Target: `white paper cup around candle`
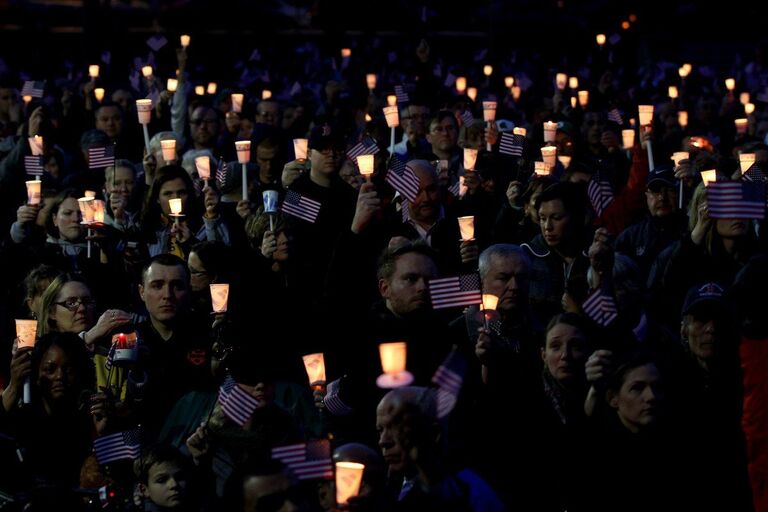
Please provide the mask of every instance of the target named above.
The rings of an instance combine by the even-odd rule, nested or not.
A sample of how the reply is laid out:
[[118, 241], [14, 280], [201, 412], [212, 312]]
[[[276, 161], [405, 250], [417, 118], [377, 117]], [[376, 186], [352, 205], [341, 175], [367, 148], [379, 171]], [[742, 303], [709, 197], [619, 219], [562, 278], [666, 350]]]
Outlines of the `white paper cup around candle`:
[[103, 88], [95, 88], [94, 91], [94, 96], [97, 101], [101, 103], [105, 96], [105, 89]]
[[206, 89], [206, 93], [211, 95], [216, 94], [217, 88], [217, 83], [213, 82], [209, 82], [207, 85]]
[[195, 164], [199, 179], [206, 180], [210, 179], [210, 157], [206, 156], [200, 156], [195, 158]]
[[678, 92], [678, 88], [676, 86], [672, 85], [668, 87], [668, 95], [670, 99], [677, 99], [679, 94]]
[[735, 88], [735, 79], [733, 78], [727, 78], [725, 81], [725, 85], [727, 90], [732, 92]]
[[734, 120], [735, 127], [738, 134], [744, 134], [747, 132], [748, 126], [748, 119], [744, 118], [740, 118]]
[[393, 342], [379, 344], [379, 350], [382, 367], [384, 374], [377, 377], [377, 385], [382, 388], [394, 388], [409, 385], [413, 380], [413, 375], [406, 371], [406, 363], [407, 347], [405, 342]]
[[587, 90], [581, 90], [577, 92], [578, 100], [579, 105], [583, 108], [587, 106], [589, 101], [589, 91]]
[[358, 167], [360, 174], [368, 179], [373, 175], [374, 169], [374, 155], [360, 155], [356, 157]]
[[490, 77], [492, 75], [493, 71], [493, 66], [488, 64], [485, 64], [483, 68], [483, 73], [486, 77]]
[[310, 385], [320, 382], [326, 382], [326, 374], [324, 360], [324, 353], [314, 353], [302, 356], [304, 365], [309, 381]]
[[557, 158], [559, 162], [560, 162], [564, 169], [568, 168], [572, 159], [572, 157], [568, 155], [557, 155]]
[[742, 174], [746, 173], [749, 168], [755, 163], [756, 159], [756, 153], [740, 153], [739, 156], [740, 168]]
[[182, 198], [174, 198], [169, 200], [169, 206], [172, 216], [178, 216], [182, 215]]
[[467, 87], [467, 81], [466, 77], [460, 76], [456, 78], [455, 86], [456, 90], [459, 94], [463, 94], [466, 91]]
[[632, 149], [634, 145], [635, 141], [635, 130], [631, 129], [624, 129], [621, 131], [622, 137], [623, 149], [628, 150]]
[[366, 84], [368, 89], [372, 91], [376, 88], [377, 80], [377, 75], [373, 73], [368, 73], [370, 74], [366, 74]]
[[682, 78], [686, 78], [690, 73], [692, 69], [692, 65], [690, 64], [684, 64], [678, 69], [678, 73], [681, 79]]
[[458, 217], [458, 222], [462, 241], [470, 241], [474, 239], [474, 216], [465, 216], [463, 217]]
[[151, 119], [152, 101], [151, 99], [136, 99], [136, 105], [139, 123], [144, 125], [149, 124]]
[[293, 139], [293, 145], [294, 149], [295, 159], [300, 160], [306, 160], [308, 151], [308, 139], [304, 138]]
[[568, 80], [568, 84], [569, 88], [574, 90], [579, 88], [579, 82], [578, 77], [574, 76], [570, 76]]
[[606, 35], [604, 34], [597, 34], [596, 37], [596, 43], [601, 47], [605, 44], [606, 40]]
[[399, 126], [399, 115], [397, 106], [388, 106], [383, 108], [384, 113], [387, 125], [389, 128], [393, 128]]
[[739, 96], [739, 100], [742, 105], [745, 105], [750, 102], [750, 93], [748, 92], [741, 92]]
[[105, 202], [102, 200], [94, 200], [94, 222], [103, 224], [105, 220]]
[[555, 142], [556, 138], [557, 123], [550, 121], [544, 121], [544, 143], [551, 142]]
[[522, 91], [521, 87], [517, 85], [513, 85], [510, 89], [512, 96], [514, 101], [518, 101], [521, 97]]
[[508, 76], [504, 78], [504, 81], [505, 87], [510, 88], [514, 85], [514, 77], [510, 76]]
[[638, 105], [638, 114], [639, 121], [641, 126], [647, 126], [651, 124], [653, 119], [654, 107], [653, 105]]
[[235, 143], [238, 160], [239, 163], [244, 164], [248, 163], [250, 160], [250, 155], [251, 141], [236, 141]]
[[678, 114], [678, 123], [683, 129], [687, 127], [688, 121], [688, 112], [686, 111], [679, 111]]
[[162, 140], [160, 141], [163, 158], [167, 162], [174, 162], [176, 159], [176, 143], [175, 139], [169, 139], [167, 140]]
[[232, 93], [231, 98], [232, 112], [239, 113], [242, 111], [242, 107], [244, 95], [240, 93]]
[[701, 172], [701, 176], [705, 187], [708, 187], [710, 183], [716, 182], [717, 180], [716, 170], [706, 170]]
[[682, 152], [674, 152], [671, 157], [671, 159], [673, 162], [675, 167], [679, 166], [681, 161], [689, 158], [689, 154], [688, 152], [684, 152], [680, 151]]
[[94, 198], [94, 200], [96, 196], [96, 192], [91, 190], [85, 190], [84, 193], [84, 197], [89, 198]]
[[518, 135], [525, 137], [526, 137], [527, 133], [527, 129], [523, 127], [514, 127], [513, 130], [513, 134]]
[[397, 96], [393, 94], [387, 96], [387, 105], [390, 106], [395, 106], [397, 103]]
[[120, 363], [135, 362], [138, 358], [137, 344], [138, 340], [137, 334], [135, 332], [131, 333], [117, 333], [112, 336], [112, 344], [114, 347], [114, 352], [113, 361], [116, 363]]
[[170, 92], [174, 92], [177, 90], [178, 84], [178, 80], [175, 78], [170, 78], [168, 79], [167, 80], [166, 89]]
[[142, 74], [145, 78], [150, 78], [153, 74], [153, 69], [151, 65], [146, 65], [141, 68]]
[[482, 294], [482, 309], [486, 311], [495, 311], [499, 300], [498, 296], [491, 294]]
[[373, 120], [372, 116], [368, 113], [366, 113], [365, 116], [365, 122], [368, 123], [372, 121]]
[[483, 111], [483, 118], [485, 122], [490, 122], [495, 120], [497, 107], [497, 102], [493, 101], [482, 101]]
[[338, 505], [346, 505], [349, 499], [358, 495], [365, 467], [363, 464], [351, 462], [336, 462], [335, 484], [336, 492], [336, 501]]
[[269, 214], [270, 213], [277, 213], [278, 193], [276, 190], [264, 190], [263, 194], [264, 212]]
[[180, 43], [182, 47], [183, 48], [184, 48], [188, 47], [191, 41], [191, 37], [190, 36], [185, 34], [180, 36]]
[[542, 159], [551, 169], [555, 167], [557, 159], [557, 148], [554, 146], [545, 146], [541, 148]]
[[555, 81], [556, 83], [556, 87], [561, 91], [565, 89], [567, 82], [567, 74], [563, 73], [558, 73], [557, 72]]
[[89, 65], [88, 69], [89, 77], [92, 78], [97, 78], [99, 75], [99, 65], [95, 64], [96, 65]]
[[578, 103], [577, 98], [578, 97], [571, 96], [570, 99], [570, 105], [572, 109], [574, 109], [576, 108]]
[[28, 143], [33, 157], [34, 156], [38, 156], [43, 155], [44, 149], [43, 140], [43, 136], [36, 135], [28, 138]]
[[744, 110], [746, 115], [751, 115], [755, 110], [755, 106], [753, 103], [747, 102], [749, 103], [744, 104]]
[[467, 88], [466, 93], [470, 100], [475, 101], [477, 97], [478, 92], [476, 87], [471, 87]]
[[194, 91], [195, 89], [195, 94], [198, 96], [204, 96], [205, 92], [205, 87], [202, 85], [196, 85]]
[[89, 224], [94, 222], [94, 218], [95, 214], [93, 200], [94, 202], [94, 197], [82, 197], [78, 199], [78, 204], [81, 214], [82, 219], [81, 224]]
[[229, 290], [229, 284], [223, 283], [219, 283], [217, 284], [210, 284], [210, 291], [212, 302], [212, 308], [214, 313], [226, 313], [227, 311]]
[[477, 161], [478, 150], [473, 148], [463, 148], [463, 166], [465, 170], [471, 171], [475, 169], [476, 159]]
[[536, 176], [549, 176], [551, 171], [551, 167], [546, 163], [542, 161], [534, 161], [534, 172]]
[[262, 92], [261, 96], [262, 100], [267, 100], [271, 98], [272, 98], [272, 91], [268, 89], [264, 89]]
[[36, 205], [40, 204], [41, 200], [41, 189], [42, 181], [38, 180], [25, 181], [26, 185], [28, 198], [27, 205]]
[[16, 327], [16, 335], [18, 339], [18, 348], [29, 347], [34, 347], [36, 340], [37, 320], [19, 319], [15, 319]]

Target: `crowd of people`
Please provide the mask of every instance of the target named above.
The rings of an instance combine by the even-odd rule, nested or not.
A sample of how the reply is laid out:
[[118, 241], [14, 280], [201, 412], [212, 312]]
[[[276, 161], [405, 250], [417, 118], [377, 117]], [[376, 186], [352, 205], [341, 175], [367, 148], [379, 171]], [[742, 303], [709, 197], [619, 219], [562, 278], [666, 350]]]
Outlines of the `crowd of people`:
[[[241, 511], [426, 510], [465, 511], [768, 510], [768, 328], [764, 312], [768, 270], [763, 215], [713, 212], [707, 186], [732, 183], [764, 200], [768, 157], [768, 69], [759, 50], [746, 66], [720, 73], [702, 63], [647, 63], [638, 69], [621, 64], [619, 40], [610, 39], [585, 50], [579, 65], [518, 61], [512, 65], [477, 61], [459, 66], [421, 40], [416, 48], [357, 48], [327, 56], [313, 43], [296, 44], [295, 77], [255, 52], [234, 81], [201, 86], [194, 71], [214, 56], [194, 54], [194, 45], [175, 48], [177, 70], [134, 67], [123, 81], [109, 82], [83, 64], [81, 73], [26, 86], [13, 74], [0, 78], [0, 262], [2, 266], [0, 451], [3, 471], [0, 487], [9, 509]], [[303, 443], [316, 459], [365, 464], [360, 494], [338, 505], [332, 472], [308, 476], [274, 449]], [[390, 379], [380, 344], [406, 342], [406, 373]], [[302, 356], [323, 353], [326, 378], [309, 382]], [[454, 298], [438, 300], [436, 280], [457, 277]], [[135, 100], [152, 99], [151, 121], [141, 123]], [[654, 106], [652, 122], [638, 117], [638, 104]], [[225, 308], [220, 307], [215, 285], [229, 285]], [[374, 155], [372, 174], [359, 162], [358, 155]], [[105, 210], [95, 221], [88, 210], [100, 200]]]

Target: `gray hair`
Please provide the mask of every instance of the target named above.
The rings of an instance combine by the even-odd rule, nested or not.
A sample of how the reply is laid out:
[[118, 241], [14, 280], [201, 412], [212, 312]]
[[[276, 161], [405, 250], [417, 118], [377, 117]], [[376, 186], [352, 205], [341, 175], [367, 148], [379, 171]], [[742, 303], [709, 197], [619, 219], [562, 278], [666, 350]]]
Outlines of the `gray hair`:
[[130, 169], [132, 172], [135, 179], [137, 172], [135, 167], [132, 161], [125, 159], [116, 159], [114, 165], [115, 166], [109, 166], [105, 168], [105, 181], [109, 182], [114, 180], [114, 175], [116, 168], [121, 167]]
[[495, 244], [485, 249], [480, 255], [479, 260], [479, 271], [481, 280], [484, 280], [486, 276], [490, 271], [491, 261], [494, 256], [501, 258], [509, 258], [514, 256], [520, 258], [529, 269], [531, 265], [530, 259], [524, 250], [520, 246], [512, 244]]

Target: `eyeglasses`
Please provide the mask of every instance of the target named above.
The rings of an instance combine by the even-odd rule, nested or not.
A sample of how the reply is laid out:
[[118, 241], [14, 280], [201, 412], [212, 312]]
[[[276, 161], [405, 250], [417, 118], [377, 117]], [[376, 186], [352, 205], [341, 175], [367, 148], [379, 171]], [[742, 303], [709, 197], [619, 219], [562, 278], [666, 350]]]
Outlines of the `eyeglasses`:
[[77, 311], [77, 310], [81, 304], [86, 308], [90, 308], [95, 306], [96, 301], [89, 297], [80, 298], [78, 297], [73, 297], [60, 302], [54, 302], [54, 304], [61, 306], [73, 312]]
[[199, 126], [204, 123], [207, 124], [216, 124], [218, 121], [218, 119], [208, 118], [206, 119], [200, 118], [196, 119], [192, 119], [190, 123], [196, 126]]
[[657, 197], [661, 197], [667, 195], [672, 195], [677, 192], [674, 188], [670, 187], [662, 187], [658, 190], [654, 190], [648, 189], [646, 191], [647, 194]]

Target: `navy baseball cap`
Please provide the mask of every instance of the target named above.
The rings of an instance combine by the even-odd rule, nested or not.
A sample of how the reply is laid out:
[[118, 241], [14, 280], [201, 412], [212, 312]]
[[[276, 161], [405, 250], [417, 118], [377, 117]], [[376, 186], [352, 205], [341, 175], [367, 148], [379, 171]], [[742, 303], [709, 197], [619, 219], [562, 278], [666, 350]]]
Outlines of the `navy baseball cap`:
[[698, 309], [700, 306], [707, 305], [713, 306], [718, 309], [726, 305], [723, 297], [724, 291], [722, 287], [716, 283], [710, 282], [690, 288], [687, 293], [684, 302], [682, 313], [684, 315], [690, 314], [694, 308]]
[[649, 189], [652, 185], [658, 186], [662, 184], [673, 188], [676, 184], [676, 179], [674, 173], [674, 169], [668, 165], [662, 165], [655, 168], [649, 172], [646, 183]]

